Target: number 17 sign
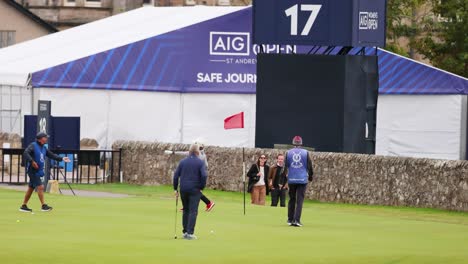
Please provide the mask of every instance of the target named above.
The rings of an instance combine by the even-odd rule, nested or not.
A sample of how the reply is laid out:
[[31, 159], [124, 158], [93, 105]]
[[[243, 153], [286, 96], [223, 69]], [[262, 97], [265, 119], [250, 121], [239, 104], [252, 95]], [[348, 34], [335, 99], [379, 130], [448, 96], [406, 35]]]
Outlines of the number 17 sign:
[[385, 24], [386, 0], [255, 0], [253, 4], [253, 24], [254, 44], [283, 44], [337, 46], [385, 46]]

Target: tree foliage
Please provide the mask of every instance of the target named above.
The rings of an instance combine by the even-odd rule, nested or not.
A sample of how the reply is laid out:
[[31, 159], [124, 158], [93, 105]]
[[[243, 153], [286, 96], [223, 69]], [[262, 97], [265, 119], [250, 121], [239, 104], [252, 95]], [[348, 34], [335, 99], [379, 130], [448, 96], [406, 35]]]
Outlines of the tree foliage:
[[447, 70], [468, 78], [468, 0], [431, 0], [436, 20], [428, 21], [424, 24], [424, 29], [425, 35], [417, 41], [415, 48], [422, 54], [431, 61], [434, 66]]
[[[388, 0], [387, 13], [387, 45], [386, 49], [405, 56], [414, 57], [415, 51], [430, 60], [433, 65], [451, 72], [467, 77], [468, 73], [467, 63], [468, 59], [468, 0]], [[407, 42], [407, 47], [402, 45], [402, 40]]]

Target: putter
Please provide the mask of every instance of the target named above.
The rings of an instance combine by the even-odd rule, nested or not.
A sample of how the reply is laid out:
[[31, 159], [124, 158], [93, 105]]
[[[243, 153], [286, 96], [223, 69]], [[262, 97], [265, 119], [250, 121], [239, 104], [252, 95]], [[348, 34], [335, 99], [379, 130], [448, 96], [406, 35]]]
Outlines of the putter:
[[[178, 207], [179, 193], [179, 189], [177, 185], [176, 205], [175, 208], [175, 212], [174, 229], [174, 239], [176, 239], [178, 238], [177, 233], [177, 221]], [[166, 155], [171, 155], [171, 162], [174, 162], [174, 155], [176, 152], [172, 150], [165, 150], [164, 153]], [[175, 173], [175, 168], [174, 171]]]
[[176, 199], [175, 214], [174, 229], [174, 239], [177, 239], [177, 220], [178, 206], [178, 202], [179, 198], [177, 194]]

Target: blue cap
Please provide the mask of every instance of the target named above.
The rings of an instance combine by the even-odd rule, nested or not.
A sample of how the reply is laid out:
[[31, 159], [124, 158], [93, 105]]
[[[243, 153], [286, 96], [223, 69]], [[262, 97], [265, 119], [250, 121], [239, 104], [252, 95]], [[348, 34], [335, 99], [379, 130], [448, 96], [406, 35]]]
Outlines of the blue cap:
[[45, 137], [49, 137], [48, 136], [45, 132], [40, 132], [36, 135], [36, 139], [40, 139]]

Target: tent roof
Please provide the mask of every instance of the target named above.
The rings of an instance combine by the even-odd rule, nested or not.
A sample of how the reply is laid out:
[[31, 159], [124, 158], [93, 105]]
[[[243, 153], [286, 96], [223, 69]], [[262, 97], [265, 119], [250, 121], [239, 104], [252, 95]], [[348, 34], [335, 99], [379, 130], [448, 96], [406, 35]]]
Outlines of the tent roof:
[[[365, 48], [365, 55], [373, 55], [377, 54], [378, 58], [379, 76], [379, 94], [468, 94], [468, 79], [409, 58], [378, 48]], [[323, 54], [336, 55], [342, 47], [336, 47], [331, 50], [327, 50], [327, 47], [321, 47], [313, 50], [313, 54]], [[362, 46], [351, 49], [350, 54], [357, 54], [362, 50]]]
[[399, 55], [385, 50], [378, 49], [379, 65], [379, 93], [384, 94], [468, 94], [468, 79], [423, 63]]
[[[213, 31], [238, 32], [251, 32], [251, 7], [211, 7], [198, 6], [194, 7], [145, 7], [9, 47], [0, 50], [0, 84], [25, 85], [30, 74], [34, 74], [32, 83], [34, 87], [56, 87], [73, 88], [88, 87], [110, 89], [156, 90], [165, 91], [205, 91], [231, 93], [255, 93], [255, 84], [234, 84], [230, 87], [213, 84], [214, 87], [187, 89], [187, 83], [183, 76], [190, 70], [201, 68], [210, 73], [217, 70], [255, 74], [255, 65], [238, 66], [224, 66], [217, 64], [207, 64], [206, 53], [209, 45], [203, 37]], [[365, 48], [366, 55], [377, 54], [379, 58], [379, 94], [468, 94], [468, 79], [381, 49]], [[313, 50], [313, 54], [325, 54], [336, 55], [342, 47], [337, 47], [330, 50], [322, 47]], [[310, 47], [297, 47], [297, 53], [306, 53], [310, 51]], [[145, 48], [157, 51], [151, 56], [145, 56]], [[129, 73], [122, 77], [119, 71], [123, 67]], [[356, 47], [349, 54], [357, 54], [362, 48]], [[186, 60], [191, 61], [192, 65], [185, 69]], [[251, 51], [247, 58], [256, 58]], [[102, 78], [101, 83], [96, 84], [96, 78]], [[152, 70], [153, 75], [147, 79], [148, 73]], [[160, 73], [168, 78], [156, 77]], [[166, 81], [165, 89], [161, 88]], [[113, 63], [108, 63], [111, 58]]]
[[247, 8], [245, 7], [215, 7], [196, 6], [192, 7], [144, 7], [93, 22], [5, 48], [0, 49], [0, 76], [1, 84], [14, 85], [26, 85], [29, 74], [61, 64], [135, 42], [172, 31]]

